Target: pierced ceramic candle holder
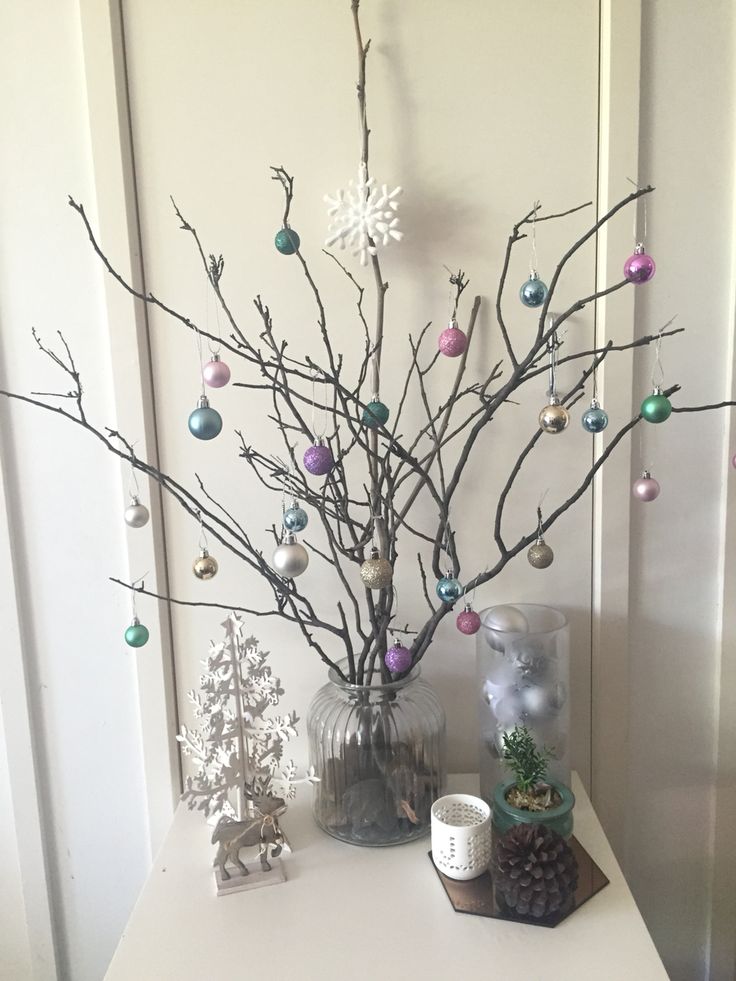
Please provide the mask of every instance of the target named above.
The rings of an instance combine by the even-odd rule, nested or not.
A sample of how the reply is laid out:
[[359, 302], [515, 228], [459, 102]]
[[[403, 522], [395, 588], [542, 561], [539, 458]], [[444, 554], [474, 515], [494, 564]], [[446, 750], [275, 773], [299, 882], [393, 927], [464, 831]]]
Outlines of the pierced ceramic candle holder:
[[442, 797], [433, 804], [431, 811], [431, 832], [432, 858], [437, 869], [448, 877], [457, 880], [470, 880], [482, 875], [487, 871], [491, 856], [491, 808], [482, 800], [472, 795], [454, 794]]

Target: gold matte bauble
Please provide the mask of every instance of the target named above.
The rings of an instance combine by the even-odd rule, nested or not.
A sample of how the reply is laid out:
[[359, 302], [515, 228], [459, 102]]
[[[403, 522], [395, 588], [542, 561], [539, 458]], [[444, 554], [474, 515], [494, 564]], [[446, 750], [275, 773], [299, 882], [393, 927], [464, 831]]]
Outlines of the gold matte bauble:
[[360, 574], [362, 582], [370, 589], [381, 589], [386, 588], [391, 585], [393, 573], [392, 566], [388, 560], [380, 557], [377, 549], [373, 549], [371, 553], [371, 558], [363, 562], [360, 569]]
[[218, 570], [218, 562], [210, 555], [206, 549], [202, 549], [200, 556], [193, 562], [193, 571], [196, 577], [201, 580], [208, 580], [214, 577]]
[[552, 548], [545, 543], [543, 539], [538, 539], [529, 549], [527, 555], [528, 561], [534, 568], [541, 569], [546, 569], [553, 563], [554, 555]]
[[539, 424], [541, 429], [545, 432], [551, 434], [557, 434], [566, 429], [569, 423], [569, 415], [566, 409], [562, 405], [555, 403], [551, 403], [543, 408], [539, 415]]

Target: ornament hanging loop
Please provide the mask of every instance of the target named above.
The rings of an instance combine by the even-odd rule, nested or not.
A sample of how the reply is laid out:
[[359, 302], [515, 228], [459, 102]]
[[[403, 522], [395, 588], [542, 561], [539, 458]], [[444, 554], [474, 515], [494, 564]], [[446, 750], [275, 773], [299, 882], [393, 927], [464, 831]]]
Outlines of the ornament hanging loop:
[[655, 358], [651, 377], [652, 389], [659, 393], [664, 384], [664, 371], [661, 356], [662, 335], [664, 328], [660, 328], [655, 344]]
[[201, 551], [208, 551], [208, 540], [204, 526], [202, 514], [200, 510], [197, 511], [197, 516], [199, 524], [199, 547]]
[[134, 451], [135, 442], [131, 446], [130, 473], [128, 486], [129, 496], [133, 499], [138, 500], [140, 497], [140, 489], [137, 477], [135, 463], [136, 458]]
[[131, 599], [132, 611], [134, 623], [137, 623], [139, 619], [137, 614], [136, 599], [136, 593], [144, 590], [145, 586], [144, 578], [148, 573], [147, 571], [144, 575], [137, 578], [130, 582], [131, 592]]
[[316, 415], [317, 411], [316, 406], [316, 385], [318, 381], [322, 382], [324, 392], [325, 381], [322, 371], [314, 365], [310, 367], [312, 403], [311, 410], [311, 428], [316, 442], [324, 439], [328, 425], [327, 410], [324, 405], [322, 409], [322, 424], [321, 429], [317, 430]]
[[533, 202], [532, 215], [531, 242], [530, 265], [530, 278], [537, 278], [537, 257], [536, 234], [536, 226], [537, 212], [541, 207], [541, 203], [538, 199]]
[[[633, 236], [637, 250], [641, 247], [643, 252], [643, 243], [646, 239], [647, 235], [647, 202], [646, 197], [641, 198], [642, 210], [642, 214], [643, 234], [640, 240], [638, 236], [638, 208], [635, 209], [633, 223]], [[637, 191], [641, 190], [641, 186], [639, 182], [627, 177], [626, 179]]]

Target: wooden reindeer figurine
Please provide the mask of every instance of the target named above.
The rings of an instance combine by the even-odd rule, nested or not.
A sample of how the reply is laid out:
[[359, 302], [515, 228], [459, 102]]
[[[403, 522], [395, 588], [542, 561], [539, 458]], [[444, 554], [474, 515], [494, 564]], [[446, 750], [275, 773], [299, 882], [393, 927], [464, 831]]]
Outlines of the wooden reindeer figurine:
[[247, 795], [256, 812], [254, 817], [240, 821], [224, 816], [217, 823], [211, 841], [219, 845], [213, 865], [219, 867], [222, 880], [229, 880], [232, 876], [226, 867], [228, 860], [237, 867], [241, 875], [245, 876], [249, 874], [249, 870], [239, 857], [240, 850], [247, 847], [258, 847], [262, 871], [270, 871], [269, 848], [271, 857], [278, 857], [282, 850], [284, 838], [279, 826], [278, 819], [287, 809], [284, 800], [280, 797]]

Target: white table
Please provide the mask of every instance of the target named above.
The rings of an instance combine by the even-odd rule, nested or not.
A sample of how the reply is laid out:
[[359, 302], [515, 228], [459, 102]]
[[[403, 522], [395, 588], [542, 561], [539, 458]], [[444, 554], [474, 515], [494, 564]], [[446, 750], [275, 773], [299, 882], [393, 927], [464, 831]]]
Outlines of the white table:
[[[322, 833], [311, 820], [309, 792], [302, 789], [282, 823], [295, 852], [287, 856], [287, 883], [218, 898], [214, 894], [210, 832], [201, 815], [180, 805], [106, 974], [105, 981], [283, 981], [404, 981], [512, 978], [551, 981], [664, 981], [667, 975], [581, 783], [574, 774], [575, 834], [609, 878], [611, 883], [554, 930], [455, 913], [428, 858], [429, 838], [404, 846], [376, 849], [347, 846]], [[477, 793], [477, 775], [451, 776], [449, 790]]]

